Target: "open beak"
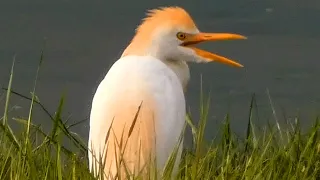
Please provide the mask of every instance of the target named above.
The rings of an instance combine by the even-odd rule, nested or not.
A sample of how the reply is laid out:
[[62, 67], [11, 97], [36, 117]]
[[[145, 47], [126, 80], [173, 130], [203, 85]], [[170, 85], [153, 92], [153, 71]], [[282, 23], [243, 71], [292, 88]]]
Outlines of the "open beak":
[[193, 49], [197, 55], [203, 58], [209, 62], [214, 61], [237, 67], [242, 67], [244, 66], [234, 61], [224, 57], [196, 48], [190, 45], [192, 45], [197, 44], [201, 42], [208, 41], [226, 40], [245, 39], [247, 38], [241, 35], [225, 33], [197, 33], [199, 34], [192, 35], [188, 35], [184, 41], [181, 45], [185, 47], [187, 47]]

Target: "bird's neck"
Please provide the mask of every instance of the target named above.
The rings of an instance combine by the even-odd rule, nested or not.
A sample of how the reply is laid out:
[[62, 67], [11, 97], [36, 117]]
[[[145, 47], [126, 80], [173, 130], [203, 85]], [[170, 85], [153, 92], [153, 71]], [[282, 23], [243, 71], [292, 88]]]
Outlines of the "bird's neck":
[[186, 62], [185, 61], [167, 60], [162, 61], [175, 73], [180, 81], [183, 88], [184, 92], [186, 92], [188, 83], [190, 79], [190, 73], [189, 68]]
[[[167, 65], [176, 75], [180, 81], [181, 84], [184, 91], [185, 92], [186, 92], [188, 83], [190, 79], [190, 73], [188, 65], [185, 61], [173, 60], [165, 60], [157, 58], [158, 59]], [[139, 53], [127, 53], [125, 50], [123, 54], [121, 57], [127, 56], [129, 55], [144, 56], [147, 55], [141, 52], [141, 54]]]
[[121, 56], [122, 57], [130, 55], [142, 56], [149, 55], [153, 56], [158, 59], [165, 63], [177, 76], [180, 81], [183, 88], [184, 92], [186, 92], [187, 87], [190, 77], [189, 67], [185, 61], [177, 60], [165, 59], [164, 57], [160, 57], [162, 53], [160, 53], [157, 48], [159, 47], [153, 48], [155, 49], [150, 48], [151, 43], [147, 40], [149, 38], [144, 38], [138, 34], [137, 34], [131, 42], [123, 52]]
[[152, 31], [151, 31], [147, 29], [142, 32], [136, 32], [135, 36], [133, 38], [130, 43], [123, 52], [122, 57], [129, 55], [137, 55], [139, 56], [146, 55], [149, 46], [150, 48], [151, 44]]

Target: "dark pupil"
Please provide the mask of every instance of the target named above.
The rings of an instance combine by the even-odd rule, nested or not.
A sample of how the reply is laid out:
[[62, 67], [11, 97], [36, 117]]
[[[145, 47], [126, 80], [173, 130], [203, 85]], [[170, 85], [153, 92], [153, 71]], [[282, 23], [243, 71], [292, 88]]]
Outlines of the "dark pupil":
[[179, 37], [184, 38], [184, 35], [182, 34], [179, 35], [181, 36]]

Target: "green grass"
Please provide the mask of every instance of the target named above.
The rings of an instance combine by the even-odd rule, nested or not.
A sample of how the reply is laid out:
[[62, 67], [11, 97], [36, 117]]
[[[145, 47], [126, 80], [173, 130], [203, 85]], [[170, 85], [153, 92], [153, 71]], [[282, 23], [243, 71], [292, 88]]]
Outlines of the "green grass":
[[[231, 129], [228, 113], [219, 132], [221, 137], [209, 142], [205, 142], [204, 135], [208, 113], [210, 109], [209, 100], [201, 95], [200, 115], [196, 125], [189, 115], [186, 121], [193, 134], [193, 148], [184, 150], [177, 179], [219, 179], [223, 180], [242, 179], [295, 179], [299, 180], [320, 179], [320, 158], [319, 123], [317, 118], [309, 129], [302, 131], [299, 124], [300, 120], [297, 116], [295, 123], [287, 124], [289, 128], [282, 128], [276, 119], [266, 127], [259, 129], [253, 125], [253, 111], [255, 107], [255, 97], [253, 95], [248, 112], [247, 132], [243, 138], [236, 136]], [[36, 95], [36, 82], [43, 59], [43, 51], [42, 51], [33, 89], [30, 97], [18, 93], [11, 88], [14, 77], [14, 59], [7, 89], [3, 88], [7, 94], [3, 99], [5, 101], [4, 114], [1, 118], [0, 129], [0, 179], [30, 180], [41, 179], [56, 180], [69, 179], [73, 180], [77, 179], [95, 179], [88, 170], [87, 151], [86, 143], [75, 133], [70, 131], [70, 127], [78, 124], [68, 125], [63, 119], [64, 96], [59, 101], [59, 105], [53, 115], [42, 105]], [[30, 101], [30, 112], [23, 118], [16, 117], [9, 119], [10, 99], [12, 95], [17, 95]], [[34, 106], [40, 106], [48, 116], [48, 120], [52, 121], [52, 129], [48, 132], [43, 132], [41, 125], [34, 124], [33, 117]], [[8, 123], [19, 123], [24, 127], [22, 132], [13, 132]], [[164, 173], [164, 179], [168, 179], [168, 175], [172, 168], [172, 159], [168, 163]], [[63, 146], [65, 141], [72, 144], [72, 148]], [[272, 102], [270, 97], [270, 103], [272, 108]]]

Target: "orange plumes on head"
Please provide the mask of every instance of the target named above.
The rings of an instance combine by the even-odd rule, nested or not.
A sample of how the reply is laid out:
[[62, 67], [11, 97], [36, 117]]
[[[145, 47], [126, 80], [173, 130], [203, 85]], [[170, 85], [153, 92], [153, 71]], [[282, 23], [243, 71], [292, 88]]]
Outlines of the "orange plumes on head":
[[137, 29], [137, 33], [149, 31], [152, 31], [155, 27], [160, 26], [167, 27], [165, 26], [175, 27], [177, 26], [182, 28], [189, 29], [194, 29], [197, 27], [196, 26], [190, 15], [183, 9], [179, 7], [163, 7], [165, 8], [153, 9], [148, 11], [147, 16], [148, 17], [144, 18], [141, 24]]
[[154, 31], [157, 27], [166, 28], [172, 28], [177, 27], [185, 29], [195, 29], [197, 28], [192, 18], [183, 8], [179, 7], [164, 7], [162, 8], [149, 10], [146, 17], [143, 19], [141, 24], [137, 27], [135, 35], [130, 44], [123, 53], [122, 57], [130, 54], [139, 55], [145, 55], [145, 50], [148, 46], [151, 40], [151, 36]]

